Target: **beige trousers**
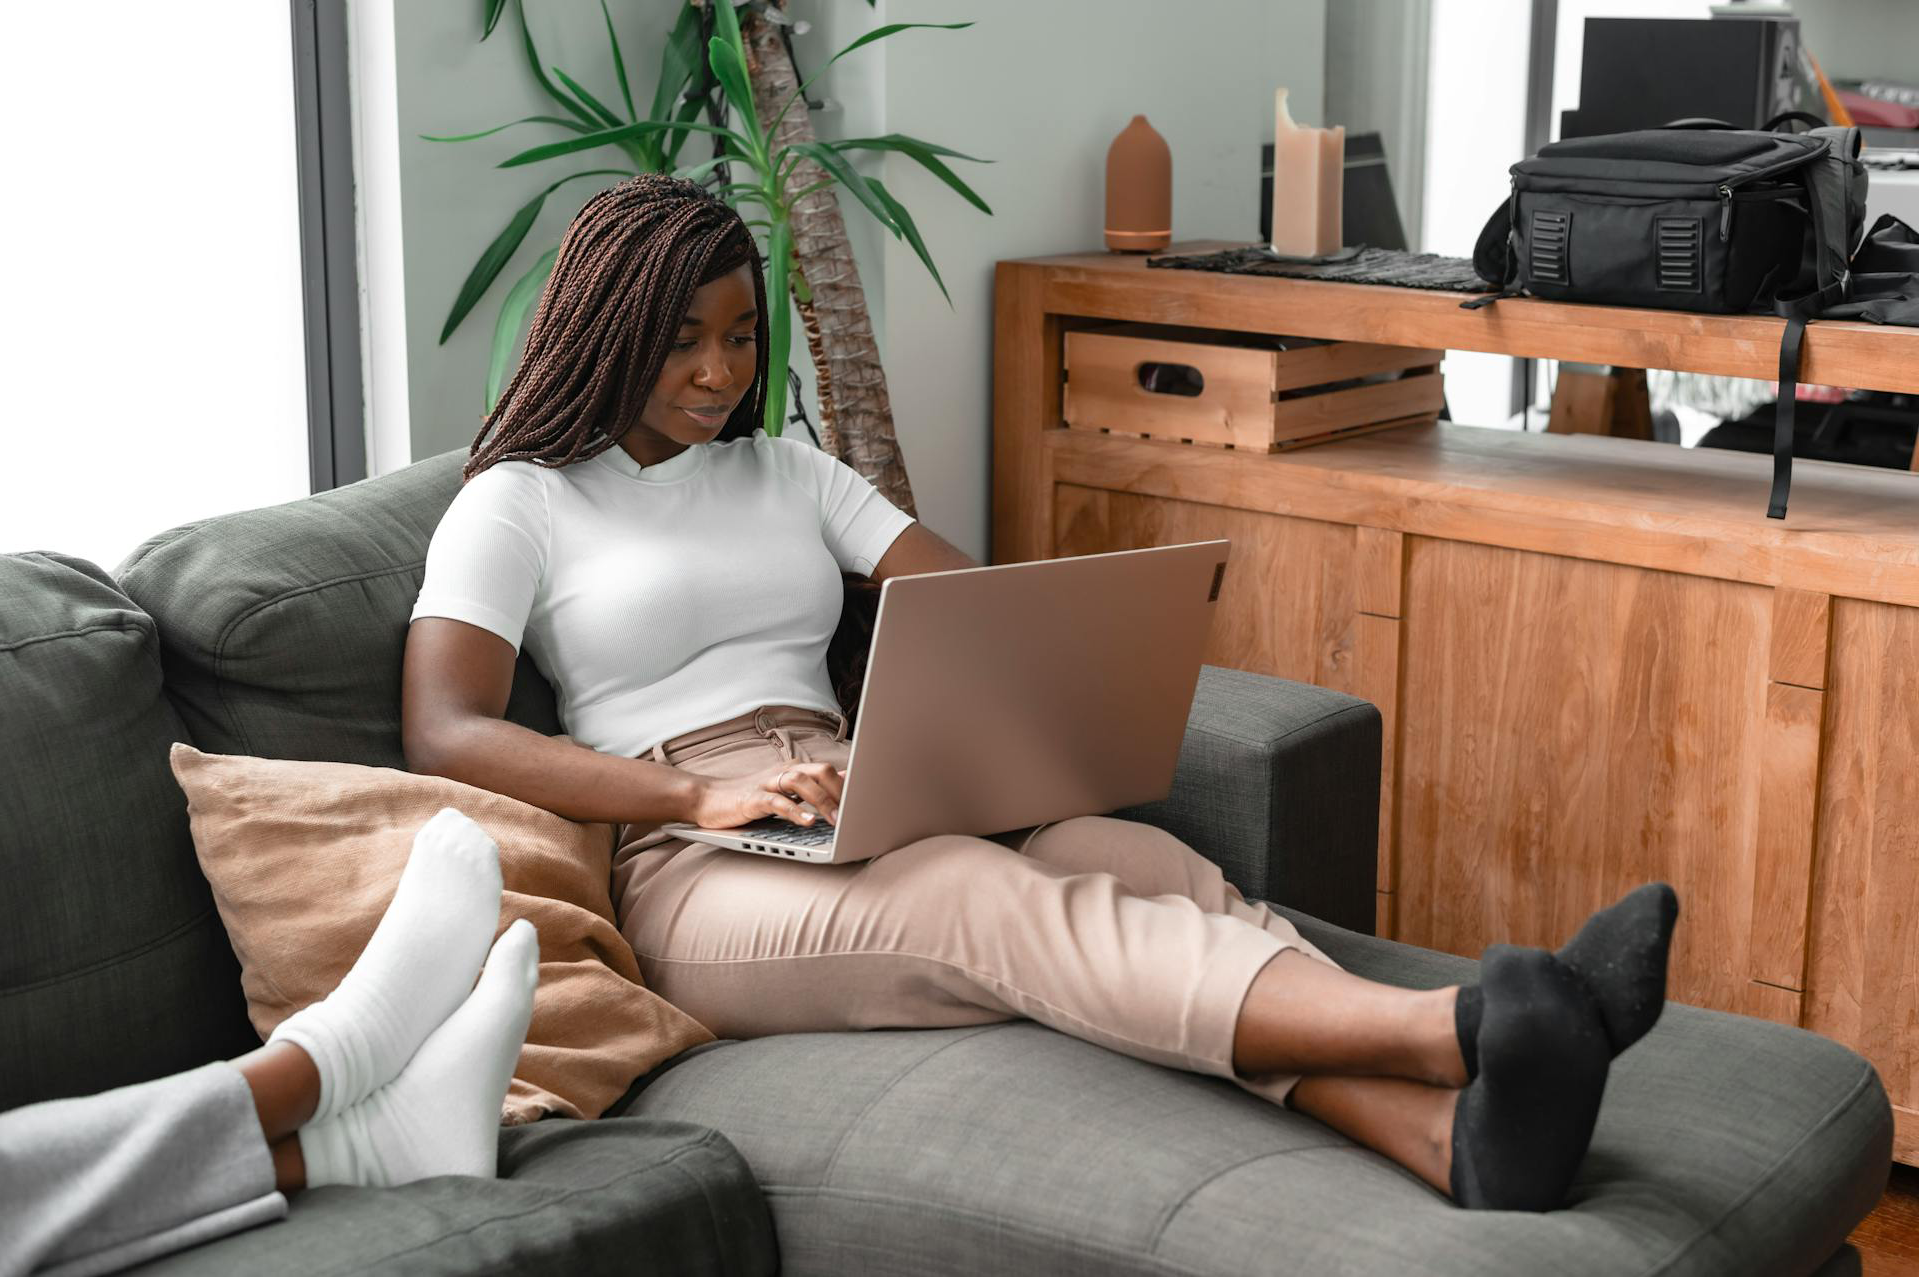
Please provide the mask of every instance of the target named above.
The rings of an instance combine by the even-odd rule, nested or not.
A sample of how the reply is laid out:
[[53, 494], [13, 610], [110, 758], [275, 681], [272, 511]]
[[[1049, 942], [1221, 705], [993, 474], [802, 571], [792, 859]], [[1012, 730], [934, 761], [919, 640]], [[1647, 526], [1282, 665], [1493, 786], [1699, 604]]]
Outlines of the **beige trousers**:
[[[1142, 1060], [1226, 1078], [1273, 1102], [1283, 1102], [1296, 1076], [1239, 1077], [1231, 1064], [1237, 1017], [1254, 978], [1278, 952], [1291, 947], [1332, 963], [1266, 905], [1247, 902], [1211, 861], [1155, 826], [1102, 816], [1084, 816], [987, 837], [940, 834], [871, 860], [840, 865], [810, 864], [690, 842], [646, 826], [621, 826], [612, 879], [617, 920], [649, 987], [724, 1039], [797, 1032], [967, 1026], [1025, 1017]], [[786, 706], [768, 706], [657, 745], [651, 758], [702, 775], [736, 777], [797, 760], [847, 765], [851, 749], [840, 715]]]

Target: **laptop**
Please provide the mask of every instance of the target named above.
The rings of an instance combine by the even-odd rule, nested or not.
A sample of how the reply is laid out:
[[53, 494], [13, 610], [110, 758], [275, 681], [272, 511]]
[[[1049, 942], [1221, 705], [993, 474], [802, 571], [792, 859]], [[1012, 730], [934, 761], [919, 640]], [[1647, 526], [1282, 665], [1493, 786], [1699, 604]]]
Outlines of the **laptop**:
[[809, 827], [774, 816], [724, 830], [676, 822], [661, 827], [677, 837], [753, 853], [817, 863], [866, 861], [934, 834], [986, 835], [1156, 800], [1170, 792], [1231, 543], [1220, 540], [890, 578], [884, 582], [836, 825], [818, 819]]

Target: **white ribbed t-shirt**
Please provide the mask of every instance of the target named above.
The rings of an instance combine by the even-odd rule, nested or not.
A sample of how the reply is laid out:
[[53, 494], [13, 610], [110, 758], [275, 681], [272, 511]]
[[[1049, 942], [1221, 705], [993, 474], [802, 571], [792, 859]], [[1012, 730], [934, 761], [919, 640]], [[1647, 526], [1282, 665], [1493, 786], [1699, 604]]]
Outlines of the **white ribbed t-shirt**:
[[840, 571], [870, 576], [877, 562], [912, 519], [850, 467], [803, 440], [770, 437], [760, 428], [752, 437], [694, 445], [660, 464], [642, 467], [617, 445], [585, 461], [554, 469], [519, 461], [498, 462], [462, 486], [431, 538], [422, 588], [409, 619], [446, 616], [486, 629], [525, 651], [555, 690], [561, 724], [574, 741], [603, 752], [635, 758], [661, 742], [772, 703], [838, 712], [825, 661], [844, 603]]

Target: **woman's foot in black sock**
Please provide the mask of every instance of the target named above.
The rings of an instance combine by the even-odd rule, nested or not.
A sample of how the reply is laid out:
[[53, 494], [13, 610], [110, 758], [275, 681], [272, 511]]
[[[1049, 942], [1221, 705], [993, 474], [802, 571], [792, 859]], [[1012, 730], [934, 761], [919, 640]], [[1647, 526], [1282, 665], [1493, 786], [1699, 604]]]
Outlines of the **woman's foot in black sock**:
[[1615, 1056], [1639, 1040], [1657, 1022], [1665, 1002], [1669, 948], [1678, 912], [1677, 895], [1669, 884], [1661, 882], [1642, 885], [1610, 907], [1595, 913], [1556, 955], [1584, 981], [1600, 1011]]
[[[1678, 909], [1677, 895], [1667, 883], [1648, 883], [1632, 891], [1615, 904], [1592, 915], [1573, 938], [1554, 955], [1580, 978], [1598, 1006], [1614, 1057], [1636, 1042], [1655, 1024], [1664, 1006], [1669, 948]], [[1455, 1027], [1469, 1082], [1477, 1075], [1479, 1030], [1484, 1001], [1479, 987], [1461, 987], [1455, 1009]]]
[[1452, 1135], [1451, 1195], [1459, 1206], [1477, 1209], [1545, 1211], [1560, 1208], [1590, 1142], [1612, 1055], [1600, 1011], [1583, 983], [1569, 967], [1544, 950], [1494, 945], [1482, 959], [1481, 1012], [1478, 1030], [1479, 1075], [1459, 1094]]

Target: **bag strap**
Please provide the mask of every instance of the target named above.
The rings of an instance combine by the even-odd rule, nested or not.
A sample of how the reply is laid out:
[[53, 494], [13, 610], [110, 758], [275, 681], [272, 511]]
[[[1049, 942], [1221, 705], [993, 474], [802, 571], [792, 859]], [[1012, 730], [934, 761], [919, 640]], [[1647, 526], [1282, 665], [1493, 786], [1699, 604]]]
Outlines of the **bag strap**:
[[1778, 399], [1775, 411], [1774, 451], [1774, 476], [1768, 510], [1768, 518], [1784, 519], [1786, 511], [1795, 436], [1796, 399], [1804, 336], [1808, 319], [1845, 298], [1851, 280], [1848, 276], [1812, 292], [1792, 299], [1775, 302], [1775, 310], [1787, 320], [1781, 342], [1778, 372]]
[[1780, 349], [1779, 368], [1779, 395], [1775, 410], [1774, 453], [1774, 474], [1767, 517], [1783, 520], [1786, 514], [1795, 432], [1796, 393], [1806, 321], [1804, 313], [1795, 308], [1789, 313]]
[[1805, 123], [1811, 128], [1821, 128], [1830, 127], [1827, 120], [1815, 114], [1801, 110], [1790, 110], [1779, 113], [1768, 120], [1761, 126], [1761, 131], [1777, 131], [1779, 125], [1790, 122]]

